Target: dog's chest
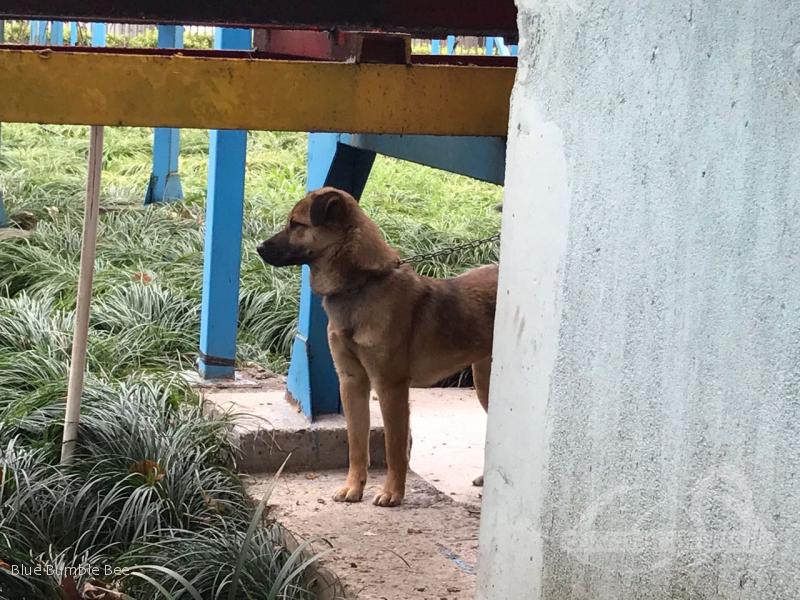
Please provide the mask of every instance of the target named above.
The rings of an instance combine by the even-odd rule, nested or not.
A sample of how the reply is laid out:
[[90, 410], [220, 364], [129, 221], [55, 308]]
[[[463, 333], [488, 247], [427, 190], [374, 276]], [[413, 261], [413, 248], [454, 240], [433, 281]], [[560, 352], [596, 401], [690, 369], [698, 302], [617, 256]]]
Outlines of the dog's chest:
[[360, 302], [339, 302], [326, 299], [324, 305], [329, 321], [329, 327], [344, 341], [354, 349], [359, 348], [371, 348], [381, 343], [384, 336], [382, 329], [387, 322], [385, 316], [379, 316], [367, 306], [363, 306]]

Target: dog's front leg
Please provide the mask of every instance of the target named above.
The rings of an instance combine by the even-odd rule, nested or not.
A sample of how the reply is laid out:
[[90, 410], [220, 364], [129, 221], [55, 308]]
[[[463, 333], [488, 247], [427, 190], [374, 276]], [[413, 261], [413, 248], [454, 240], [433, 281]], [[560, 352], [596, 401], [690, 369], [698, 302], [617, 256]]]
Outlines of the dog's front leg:
[[373, 504], [380, 506], [396, 506], [400, 504], [404, 497], [409, 455], [409, 393], [408, 382], [397, 385], [380, 385], [377, 390], [384, 424], [386, 455], [388, 469], [387, 477], [382, 490], [374, 497]]
[[369, 401], [370, 383], [367, 373], [357, 358], [344, 346], [335, 333], [329, 332], [329, 343], [340, 382], [340, 395], [346, 418], [348, 443], [349, 467], [345, 485], [335, 492], [333, 499], [338, 502], [359, 502], [362, 498], [367, 479], [369, 459], [369, 442], [370, 424]]

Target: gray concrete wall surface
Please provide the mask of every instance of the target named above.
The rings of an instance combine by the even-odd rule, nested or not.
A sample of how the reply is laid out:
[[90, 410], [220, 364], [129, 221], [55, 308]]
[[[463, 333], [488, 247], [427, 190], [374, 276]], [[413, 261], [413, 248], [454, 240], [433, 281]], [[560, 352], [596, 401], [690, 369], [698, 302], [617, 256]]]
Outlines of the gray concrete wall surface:
[[520, 60], [510, 122], [499, 285], [480, 546], [479, 598], [489, 600], [687, 600], [692, 599], [791, 600], [800, 598], [800, 3], [795, 0], [519, 0]]

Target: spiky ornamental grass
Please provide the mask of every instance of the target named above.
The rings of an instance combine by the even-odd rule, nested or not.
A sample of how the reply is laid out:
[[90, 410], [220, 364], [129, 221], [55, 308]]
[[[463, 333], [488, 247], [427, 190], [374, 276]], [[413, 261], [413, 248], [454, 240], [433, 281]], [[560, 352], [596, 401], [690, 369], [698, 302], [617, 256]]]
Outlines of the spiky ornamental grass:
[[[68, 588], [70, 574], [78, 591], [89, 581], [104, 588], [124, 591], [139, 599], [171, 597], [227, 598], [234, 585], [238, 590], [231, 598], [310, 598], [306, 569], [314, 557], [291, 546], [281, 526], [264, 521], [248, 501], [241, 482], [233, 469], [235, 449], [230, 446], [228, 431], [230, 420], [204, 418], [199, 402], [182, 385], [152, 377], [139, 377], [110, 386], [86, 400], [80, 431], [80, 442], [73, 467], [55, 466], [46, 448], [35, 449], [21, 442], [13, 425], [0, 430], [0, 535], [0, 597], [20, 600], [58, 597], [58, 590]], [[81, 565], [99, 568], [101, 573], [80, 572]], [[13, 572], [28, 568], [26, 576], [17, 578]], [[105, 566], [126, 570], [105, 572]], [[42, 576], [30, 576], [38, 566]]]
[[[109, 302], [125, 303], [127, 298], [143, 295], [136, 288], [157, 285], [161, 291], [147, 298], [161, 304], [164, 312], [185, 315], [185, 304], [199, 305], [203, 242], [203, 205], [206, 175], [208, 133], [194, 130], [182, 131], [181, 172], [186, 201], [169, 206], [141, 208], [139, 204], [149, 176], [151, 139], [147, 129], [109, 128], [104, 168], [102, 209], [93, 297], [100, 304], [109, 293]], [[5, 125], [0, 177], [9, 211], [30, 210], [40, 219], [36, 232], [28, 239], [0, 242], [0, 295], [14, 296], [24, 290], [33, 297], [51, 299], [55, 308], [69, 311], [74, 308], [81, 229], [81, 212], [87, 139], [86, 128]], [[239, 361], [254, 361], [279, 372], [285, 369], [296, 321], [299, 283], [299, 270], [265, 267], [254, 252], [256, 244], [284, 224], [289, 207], [303, 194], [305, 163], [305, 135], [255, 132], [249, 138], [240, 310]], [[378, 158], [362, 202], [388, 238], [406, 257], [490, 235], [499, 227], [499, 215], [492, 209], [499, 199], [499, 188], [399, 161]], [[131, 366], [172, 369], [192, 361], [198, 338], [197, 321], [189, 317], [142, 328], [126, 342]], [[462, 251], [416, 264], [417, 271], [432, 276], [449, 276], [496, 259], [497, 247], [485, 246], [469, 252]], [[109, 359], [118, 358], [113, 351], [103, 351]], [[91, 340], [100, 339], [93, 327]], [[159, 338], [167, 342], [159, 348]]]
[[[267, 598], [308, 598], [304, 568], [309, 549], [287, 547], [285, 531], [256, 517], [255, 528], [247, 528], [253, 512], [232, 469], [233, 450], [224, 439], [228, 422], [203, 418], [196, 397], [169, 374], [192, 366], [198, 342], [207, 148], [207, 132], [182, 131], [181, 172], [186, 200], [169, 206], [139, 207], [149, 177], [151, 137], [148, 130], [110, 128], [107, 133], [99, 234], [79, 458], [74, 469], [57, 467], [74, 314], [80, 244], [87, 136], [85, 128], [4, 125], [0, 180], [9, 212], [29, 211], [39, 220], [30, 238], [0, 241], [0, 506], [0, 559], [9, 564], [75, 566], [85, 562], [129, 567], [126, 574], [99, 583], [135, 591], [135, 598]], [[239, 360], [256, 362], [280, 372], [286, 365], [297, 313], [299, 271], [266, 267], [255, 254], [255, 244], [283, 225], [289, 208], [304, 192], [305, 135], [258, 133], [249, 136], [248, 163], [239, 321]], [[392, 243], [408, 256], [490, 235], [499, 225], [497, 188], [388, 159], [378, 159], [362, 203]], [[52, 576], [16, 578], [0, 568], [0, 598], [62, 598], [64, 582]], [[486, 247], [420, 263], [418, 271], [444, 277], [496, 258], [496, 248]]]

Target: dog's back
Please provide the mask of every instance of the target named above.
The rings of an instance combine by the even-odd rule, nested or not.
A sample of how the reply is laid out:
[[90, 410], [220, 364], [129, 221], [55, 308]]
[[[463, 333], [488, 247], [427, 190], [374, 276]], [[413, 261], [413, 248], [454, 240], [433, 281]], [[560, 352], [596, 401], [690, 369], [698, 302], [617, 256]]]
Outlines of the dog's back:
[[447, 279], [419, 278], [428, 292], [419, 298], [415, 307], [416, 316], [410, 338], [410, 367], [412, 382], [417, 385], [429, 385], [491, 355], [492, 348], [498, 272], [497, 265], [487, 265], [466, 272], [458, 277]]

